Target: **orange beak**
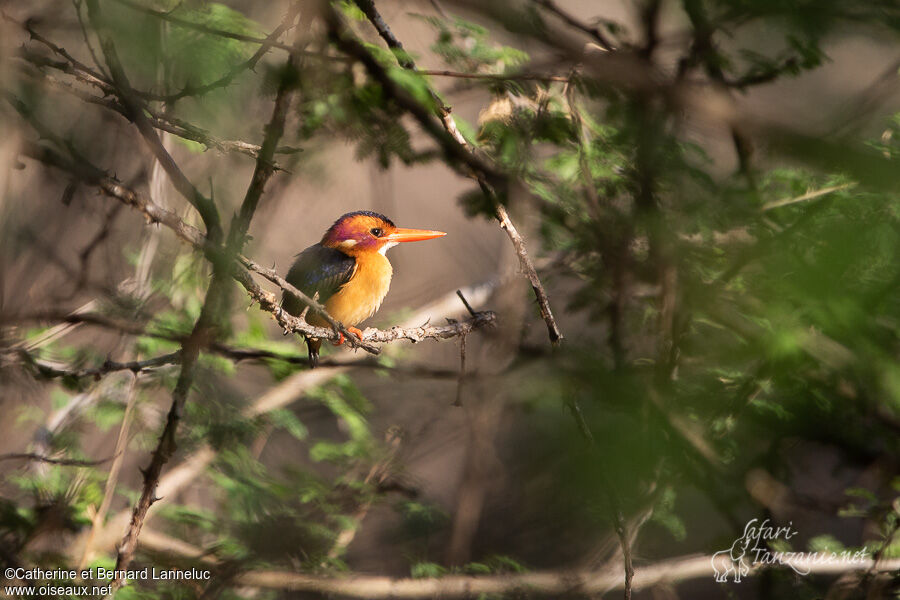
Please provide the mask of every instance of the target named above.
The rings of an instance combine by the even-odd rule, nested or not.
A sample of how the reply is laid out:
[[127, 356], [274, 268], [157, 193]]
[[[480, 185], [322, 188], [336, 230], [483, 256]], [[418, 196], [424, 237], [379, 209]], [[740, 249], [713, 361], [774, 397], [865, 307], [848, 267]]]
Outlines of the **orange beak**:
[[432, 239], [445, 236], [446, 232], [419, 229], [397, 228], [396, 230], [382, 238], [384, 240], [395, 243], [421, 241]]

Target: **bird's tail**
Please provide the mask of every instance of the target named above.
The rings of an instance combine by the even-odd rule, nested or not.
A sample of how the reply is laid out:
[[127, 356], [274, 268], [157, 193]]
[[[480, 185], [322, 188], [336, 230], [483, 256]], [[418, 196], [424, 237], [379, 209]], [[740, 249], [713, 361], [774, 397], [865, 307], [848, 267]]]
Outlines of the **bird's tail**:
[[310, 369], [314, 368], [318, 365], [319, 351], [322, 343], [321, 339], [307, 337], [306, 341], [308, 349], [308, 360]]

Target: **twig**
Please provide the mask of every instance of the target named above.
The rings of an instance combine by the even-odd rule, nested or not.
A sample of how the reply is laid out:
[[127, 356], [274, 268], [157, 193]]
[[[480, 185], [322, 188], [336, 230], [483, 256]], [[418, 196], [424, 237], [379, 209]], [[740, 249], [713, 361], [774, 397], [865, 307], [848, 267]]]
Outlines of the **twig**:
[[591, 27], [579, 21], [569, 14], [558, 7], [553, 0], [532, 0], [537, 4], [554, 14], [570, 26], [583, 32], [594, 38], [601, 47], [608, 51], [614, 51], [614, 47], [598, 27]]
[[[467, 334], [460, 335], [460, 363], [459, 374], [457, 380], [456, 397], [453, 406], [462, 406], [463, 387], [466, 375], [466, 352]], [[469, 313], [473, 317], [477, 317], [477, 314], [472, 307], [460, 289], [457, 289], [456, 294], [462, 302]]]
[[61, 63], [56, 63], [43, 59], [44, 63], [64, 71], [96, 87], [106, 94], [114, 93], [114, 88], [105, 75], [94, 70], [76, 59], [63, 48], [55, 44], [38, 33], [28, 22], [22, 23], [10, 17], [4, 12], [0, 10], [0, 15], [4, 20], [16, 25], [28, 33], [31, 38], [45, 46], [52, 52], [65, 60]]
[[563, 337], [553, 316], [549, 303], [549, 299], [544, 289], [533, 263], [529, 257], [522, 237], [509, 217], [505, 207], [498, 203], [496, 208], [498, 220], [512, 242], [519, 258], [521, 267], [531, 284], [539, 306], [542, 317], [547, 327], [551, 344], [558, 345]]
[[108, 80], [108, 75], [103, 72], [103, 68], [100, 62], [92, 44], [83, 18], [81, 12], [82, 0], [72, 0], [81, 32], [86, 46], [94, 64]]
[[25, 312], [14, 315], [0, 315], [0, 326], [11, 323], [34, 322], [53, 322], [57, 323], [94, 325], [104, 328], [134, 335], [145, 335], [151, 337], [173, 341], [178, 341], [182, 338], [175, 334], [162, 331], [156, 332], [147, 331], [143, 325], [132, 320], [115, 318], [96, 312], [75, 312], [52, 310]]
[[[344, 573], [338, 576], [316, 575], [283, 571], [251, 571], [239, 574], [234, 583], [250, 587], [379, 600], [383, 598], [468, 598], [478, 595], [531, 595], [565, 597], [572, 595], [599, 596], [625, 586], [613, 569], [591, 570], [558, 569], [512, 574], [484, 575], [452, 575], [436, 578], [394, 578], [353, 573]], [[633, 589], [637, 591], [660, 585], [669, 585], [705, 578], [712, 580], [715, 576], [714, 565], [722, 571], [728, 566], [727, 557], [704, 555], [690, 555], [660, 561], [644, 566], [633, 581]], [[836, 575], [870, 570], [875, 574], [890, 574], [900, 568], [900, 559], [881, 560], [866, 559], [858, 563], [817, 561], [809, 557], [801, 557], [790, 563], [806, 573], [820, 575]], [[209, 564], [216, 562], [207, 551], [170, 536], [148, 531], [148, 535], [141, 544], [152, 550], [199, 560]], [[750, 572], [756, 574], [784, 566], [773, 562], [755, 563]]]
[[457, 289], [456, 294], [460, 299], [469, 313], [472, 317], [476, 317], [477, 315], [476, 313], [465, 297], [461, 290]]
[[60, 377], [74, 378], [78, 379], [88, 377], [100, 378], [101, 376], [112, 372], [127, 371], [137, 374], [153, 368], [168, 365], [179, 364], [181, 356], [180, 351], [140, 361], [134, 361], [118, 362], [107, 359], [103, 364], [97, 367], [81, 369], [69, 369], [59, 367], [48, 361], [38, 359], [22, 349], [19, 354], [25, 362], [34, 366], [42, 376], [53, 378]]
[[[140, 495], [134, 507], [129, 525], [118, 548], [115, 569], [117, 574], [110, 583], [113, 594], [125, 583], [124, 574], [134, 557], [140, 532], [150, 506], [156, 501], [156, 489], [162, 469], [176, 450], [176, 433], [183, 409], [192, 385], [200, 350], [214, 337], [228, 302], [229, 264], [213, 260], [213, 274], [198, 318], [190, 335], [181, 345], [181, 369], [173, 392], [171, 405], [161, 434], [148, 466], [143, 472], [143, 483]], [[127, 76], [119, 60], [115, 44], [100, 11], [98, 0], [86, 0], [89, 17], [96, 30], [102, 51], [118, 94], [130, 113], [128, 117], [135, 123], [145, 141], [179, 193], [198, 211], [207, 229], [206, 239], [214, 245], [222, 240], [223, 235], [218, 211], [211, 199], [204, 197], [187, 178], [165, 148], [134, 96]]]
[[522, 81], [567, 82], [571, 81], [570, 77], [559, 75], [550, 75], [530, 73], [511, 73], [505, 74], [483, 73], [467, 73], [447, 70], [425, 69], [414, 69], [414, 72], [421, 75], [445, 77], [465, 79], [474, 79], [500, 81]]
[[[633, 562], [631, 548], [631, 541], [624, 516], [621, 507], [621, 503], [614, 487], [607, 474], [604, 466], [600, 464], [598, 469], [603, 491], [609, 506], [614, 529], [622, 551], [624, 570], [624, 600], [631, 600], [634, 574]], [[584, 417], [578, 399], [573, 397], [566, 401], [578, 428], [587, 445], [591, 448], [596, 448], [595, 439]]]
[[73, 466], [86, 467], [97, 466], [113, 460], [116, 456], [114, 456], [99, 460], [85, 460], [61, 458], [53, 458], [34, 453], [9, 453], [0, 455], [0, 461], [7, 460], [25, 460], [34, 461], [65, 466]]
[[456, 397], [453, 406], [462, 406], [463, 388], [465, 382], [466, 372], [466, 352], [467, 334], [460, 335], [460, 364], [459, 373], [457, 379], [457, 384]]
[[21, 153], [51, 166], [57, 167], [78, 177], [85, 183], [98, 187], [102, 192], [123, 202], [143, 212], [149, 223], [161, 223], [174, 231], [178, 237], [199, 248], [204, 248], [207, 239], [200, 230], [184, 223], [177, 214], [154, 203], [147, 197], [132, 190], [100, 170], [80, 162], [76, 163], [41, 145], [26, 141], [22, 143]]
[[852, 188], [857, 184], [854, 183], [847, 183], [828, 187], [808, 192], [799, 196], [786, 198], [779, 200], [770, 202], [763, 205], [760, 210], [765, 212], [777, 208], [818, 198], [830, 194], [834, 192]]

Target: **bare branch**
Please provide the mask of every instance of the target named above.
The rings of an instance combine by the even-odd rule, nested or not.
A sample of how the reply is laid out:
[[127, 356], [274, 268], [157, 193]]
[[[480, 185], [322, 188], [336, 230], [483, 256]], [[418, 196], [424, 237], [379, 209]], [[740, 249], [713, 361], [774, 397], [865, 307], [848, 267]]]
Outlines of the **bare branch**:
[[550, 340], [555, 346], [564, 338], [554, 318], [549, 303], [549, 299], [544, 289], [533, 263], [528, 255], [523, 238], [509, 217], [505, 207], [498, 203], [496, 208], [498, 220], [512, 242], [515, 248], [520, 261], [521, 268], [531, 284], [543, 318], [547, 327]]
[[89, 377], [99, 378], [106, 374], [119, 371], [130, 371], [136, 374], [162, 366], [178, 364], [182, 355], [179, 351], [139, 361], [132, 361], [118, 362], [108, 359], [98, 367], [75, 369], [65, 367], [33, 356], [22, 349], [18, 353], [23, 362], [32, 365], [42, 376], [51, 378], [62, 377], [79, 379]]
[[497, 81], [527, 81], [560, 82], [567, 83], [572, 79], [568, 76], [539, 74], [533, 73], [505, 73], [501, 74], [487, 73], [467, 73], [447, 70], [427, 69], [414, 69], [415, 73], [422, 75], [434, 76], [465, 79], [471, 79]]
[[0, 455], [0, 461], [7, 460], [24, 460], [35, 461], [64, 466], [90, 467], [99, 465], [113, 460], [114, 456], [99, 460], [85, 460], [61, 458], [55, 458], [33, 453], [9, 453]]

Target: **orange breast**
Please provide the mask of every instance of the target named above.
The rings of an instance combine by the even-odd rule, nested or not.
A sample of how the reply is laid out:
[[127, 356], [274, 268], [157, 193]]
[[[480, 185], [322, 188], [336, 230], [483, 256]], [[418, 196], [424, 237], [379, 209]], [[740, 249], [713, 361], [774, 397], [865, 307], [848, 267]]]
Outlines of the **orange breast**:
[[[392, 266], [383, 254], [376, 252], [368, 252], [356, 256], [357, 264], [353, 277], [324, 304], [330, 315], [347, 326], [354, 326], [372, 316], [379, 308], [389, 289], [392, 276]], [[325, 326], [325, 321], [313, 314], [309, 320], [312, 325]]]

